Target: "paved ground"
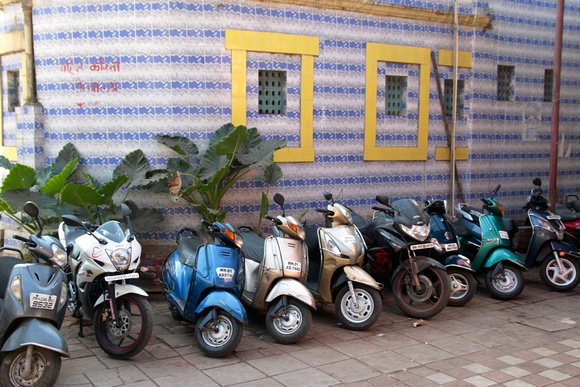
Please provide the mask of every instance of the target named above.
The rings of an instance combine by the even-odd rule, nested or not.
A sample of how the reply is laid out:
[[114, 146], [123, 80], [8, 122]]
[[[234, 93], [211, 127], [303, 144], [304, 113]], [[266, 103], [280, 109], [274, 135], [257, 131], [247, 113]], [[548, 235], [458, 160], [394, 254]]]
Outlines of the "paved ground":
[[230, 357], [219, 359], [206, 358], [196, 346], [191, 325], [172, 320], [165, 302], [156, 297], [152, 300], [155, 326], [154, 334], [147, 348], [133, 359], [121, 361], [110, 358], [100, 350], [90, 329], [85, 329], [85, 338], [77, 339], [78, 323], [68, 317], [63, 327], [71, 352], [71, 358], [64, 360], [57, 386], [196, 386], [362, 386], [489, 386], [494, 385], [517, 386], [580, 386], [580, 288], [568, 293], [549, 292], [539, 281], [537, 271], [526, 272], [526, 289], [516, 301], [497, 301], [481, 286], [473, 301], [463, 308], [447, 308], [439, 315], [419, 327], [412, 327], [415, 320], [404, 316], [395, 305], [389, 292], [384, 292], [383, 311], [379, 321], [371, 330], [364, 332], [348, 331], [337, 324], [332, 306], [325, 306], [314, 313], [314, 321], [308, 336], [298, 344], [286, 346], [275, 343], [266, 333], [263, 320], [254, 315], [238, 348]]

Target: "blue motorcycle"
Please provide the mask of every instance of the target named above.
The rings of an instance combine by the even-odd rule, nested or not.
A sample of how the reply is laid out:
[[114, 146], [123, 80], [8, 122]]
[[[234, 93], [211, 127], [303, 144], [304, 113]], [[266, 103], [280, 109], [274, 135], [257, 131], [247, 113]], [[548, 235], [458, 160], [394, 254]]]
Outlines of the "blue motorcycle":
[[243, 325], [247, 325], [247, 315], [240, 300], [245, 278], [243, 258], [240, 251], [243, 244], [242, 236], [229, 224], [211, 223], [203, 220], [201, 224], [206, 227], [215, 239], [215, 243], [202, 243], [196, 230], [185, 228], [180, 229], [177, 236], [178, 248], [167, 257], [162, 268], [163, 291], [169, 302], [172, 317], [178, 320], [186, 320], [195, 323], [195, 339], [197, 344], [204, 353], [211, 357], [223, 357], [232, 353], [242, 339]]

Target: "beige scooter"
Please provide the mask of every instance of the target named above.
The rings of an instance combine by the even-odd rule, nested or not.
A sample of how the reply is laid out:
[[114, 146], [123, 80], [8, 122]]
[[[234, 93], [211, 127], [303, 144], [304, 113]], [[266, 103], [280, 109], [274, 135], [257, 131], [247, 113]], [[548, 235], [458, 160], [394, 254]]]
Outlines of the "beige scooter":
[[352, 223], [351, 210], [333, 201], [331, 193], [325, 192], [324, 197], [332, 203], [325, 209], [317, 209], [316, 211], [323, 213], [326, 221], [325, 227], [318, 228], [316, 232], [307, 232], [307, 237], [310, 265], [306, 286], [311, 290], [316, 300], [323, 303], [334, 303], [337, 317], [349, 330], [365, 330], [371, 327], [378, 319], [382, 310], [382, 302], [380, 292], [382, 285], [377, 282], [361, 268], [365, 254], [366, 247], [363, 239], [357, 228]]
[[310, 308], [316, 309], [313, 296], [303, 283], [305, 282], [309, 266], [307, 249], [304, 243], [305, 235], [303, 226], [293, 217], [285, 217], [283, 196], [279, 194], [274, 194], [274, 201], [282, 207], [283, 215], [276, 218], [268, 216], [264, 217], [274, 223], [272, 235], [264, 239], [245, 227], [239, 228], [244, 241], [242, 252], [245, 258], [245, 266], [246, 276], [244, 290], [241, 298], [242, 302], [251, 308], [267, 312], [266, 319], [266, 328], [269, 334], [278, 342], [284, 344], [293, 344], [302, 339], [307, 333], [312, 321], [312, 313]]

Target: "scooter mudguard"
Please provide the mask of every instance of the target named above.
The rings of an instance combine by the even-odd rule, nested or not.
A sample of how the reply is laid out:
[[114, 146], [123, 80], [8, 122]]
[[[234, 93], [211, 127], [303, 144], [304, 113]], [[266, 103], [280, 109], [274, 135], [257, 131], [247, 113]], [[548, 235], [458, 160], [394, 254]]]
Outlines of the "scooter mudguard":
[[508, 261], [515, 264], [525, 270], [527, 267], [523, 261], [513, 252], [507, 249], [503, 248], [496, 248], [489, 253], [485, 262], [483, 265], [483, 269], [488, 269], [494, 266], [501, 261]]
[[266, 303], [268, 303], [283, 295], [286, 295], [290, 297], [293, 297], [304, 303], [314, 309], [316, 310], [315, 301], [312, 295], [305, 285], [304, 285], [295, 279], [286, 278], [282, 278], [276, 282], [276, 283], [272, 288], [266, 298]]
[[[128, 284], [123, 285], [117, 284], [115, 286], [115, 298], [119, 297], [126, 294], [132, 293], [140, 295], [147, 298], [148, 294], [146, 292], [137, 286]], [[97, 300], [94, 305], [95, 308], [100, 304], [104, 302], [104, 294], [102, 294]]]
[[574, 246], [564, 242], [560, 241], [551, 241], [552, 249], [557, 252], [562, 252], [575, 258], [580, 259], [580, 252]]
[[[444, 265], [436, 260], [428, 257], [421, 256], [417, 256], [414, 258], [414, 262], [416, 265], [416, 269], [417, 273], [421, 272], [428, 267], [436, 267], [441, 269], [446, 270]], [[391, 283], [393, 283], [394, 279], [401, 270], [411, 270], [411, 262], [407, 259], [400, 264], [396, 269], [393, 274], [391, 278]]]
[[343, 271], [332, 284], [332, 292], [341, 287], [344, 282], [350, 281], [359, 283], [363, 284], [380, 291], [382, 289], [383, 285], [379, 283], [369, 274], [360, 267], [358, 266], [344, 266]]
[[4, 352], [10, 352], [29, 345], [33, 345], [51, 350], [56, 352], [63, 356], [69, 357], [68, 346], [64, 338], [59, 330], [47, 321], [33, 318], [28, 319], [24, 319], [3, 345], [1, 351]]
[[444, 267], [447, 268], [452, 267], [456, 267], [467, 270], [472, 272], [476, 272], [472, 269], [469, 259], [460, 255], [452, 255], [447, 257], [446, 257], [443, 263]]
[[240, 300], [231, 293], [226, 291], [218, 290], [214, 290], [209, 293], [199, 304], [195, 310], [195, 314], [198, 316], [203, 313], [204, 310], [208, 308], [212, 308], [216, 307], [224, 310], [230, 314], [242, 324], [247, 325], [248, 321], [246, 312]]

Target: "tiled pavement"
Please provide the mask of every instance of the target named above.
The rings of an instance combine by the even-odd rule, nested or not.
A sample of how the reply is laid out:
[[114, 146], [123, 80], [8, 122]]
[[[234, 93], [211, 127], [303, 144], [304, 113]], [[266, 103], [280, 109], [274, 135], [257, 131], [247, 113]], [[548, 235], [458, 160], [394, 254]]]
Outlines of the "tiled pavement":
[[580, 288], [567, 293], [551, 292], [539, 282], [537, 270], [526, 273], [526, 286], [522, 295], [513, 301], [494, 301], [482, 285], [470, 304], [461, 308], [448, 307], [436, 317], [425, 321], [425, 326], [413, 327], [415, 320], [404, 316], [393, 302], [389, 292], [384, 291], [383, 311], [378, 323], [367, 332], [351, 332], [337, 324], [332, 306], [328, 305], [315, 312], [313, 324], [307, 337], [297, 344], [286, 346], [275, 343], [266, 333], [263, 318], [253, 315], [242, 340], [234, 354], [226, 358], [214, 359], [204, 356], [195, 344], [192, 325], [173, 321], [165, 303], [159, 296], [151, 298], [154, 314], [154, 334], [147, 348], [131, 360], [119, 361], [106, 356], [98, 346], [90, 328], [85, 330], [85, 338], [77, 338], [78, 326], [76, 320], [67, 317], [63, 326], [71, 352], [71, 358], [63, 360], [58, 386], [269, 386], [437, 386], [441, 385], [452, 386], [580, 386]]

